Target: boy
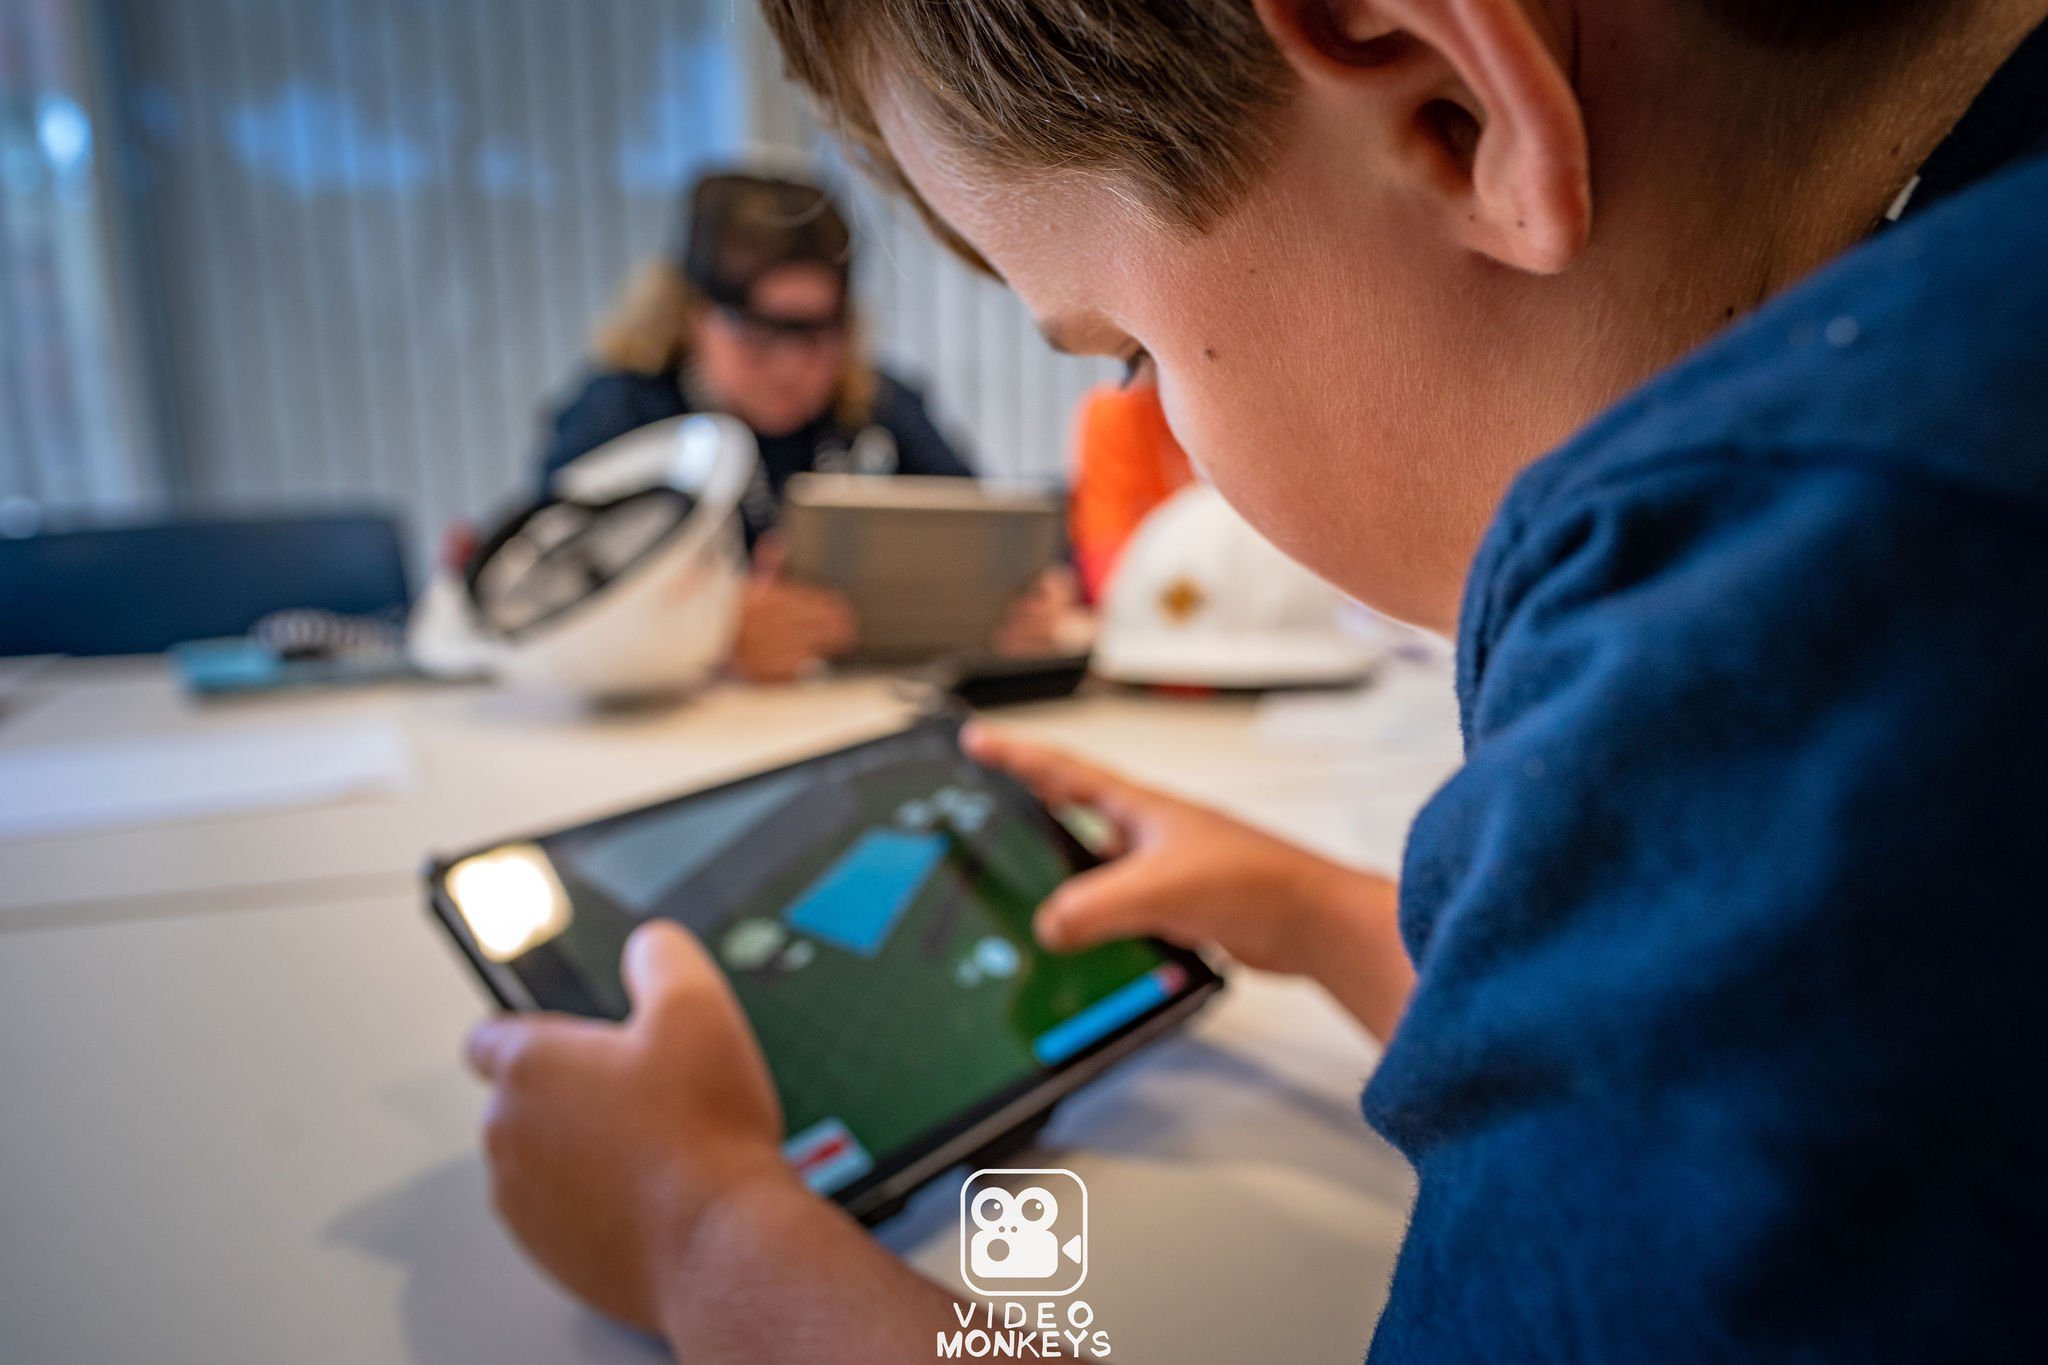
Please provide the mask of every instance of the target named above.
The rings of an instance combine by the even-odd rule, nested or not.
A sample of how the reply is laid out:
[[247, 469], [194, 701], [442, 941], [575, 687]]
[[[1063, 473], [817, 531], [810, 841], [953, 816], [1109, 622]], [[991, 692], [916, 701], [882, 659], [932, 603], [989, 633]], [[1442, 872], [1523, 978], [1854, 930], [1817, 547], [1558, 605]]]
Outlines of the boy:
[[[2048, 582], [2048, 271], [2048, 45], [2042, 0], [1188, 0], [767, 0], [794, 71], [885, 170], [1020, 292], [1058, 345], [1143, 362], [1197, 467], [1276, 543], [1367, 603], [1457, 635], [1468, 762], [1417, 820], [1399, 891], [1057, 755], [983, 735], [979, 749], [1057, 798], [1094, 801], [1125, 829], [1128, 854], [1048, 902], [1039, 931], [1055, 947], [1147, 930], [1317, 977], [1389, 1044], [1365, 1111], [1417, 1167], [1420, 1192], [1373, 1360], [1967, 1359], [2016, 1355], [2031, 1331], [2048, 1112], [2030, 1062], [2048, 1028], [2038, 822], [2048, 803], [2048, 647], [2038, 586]], [[481, 1028], [471, 1058], [500, 1087], [489, 1136], [501, 1211], [544, 1265], [606, 1312], [659, 1327], [690, 1360], [924, 1359], [947, 1302], [780, 1169], [773, 1098], [731, 997], [686, 935], [653, 929], [628, 950], [639, 1013], [625, 1028], [508, 1020]]]

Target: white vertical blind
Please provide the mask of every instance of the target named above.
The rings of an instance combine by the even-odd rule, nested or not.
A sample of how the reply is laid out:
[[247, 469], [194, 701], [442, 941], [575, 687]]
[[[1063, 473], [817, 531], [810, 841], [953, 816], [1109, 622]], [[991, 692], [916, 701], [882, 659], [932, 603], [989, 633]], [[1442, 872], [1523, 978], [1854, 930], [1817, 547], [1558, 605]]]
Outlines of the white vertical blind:
[[91, 34], [69, 0], [12, 0], [0, 5], [0, 498], [113, 504], [137, 501], [154, 491], [134, 458], [134, 415], [120, 386], [119, 313], [111, 285], [103, 164], [92, 108]]
[[1067, 476], [1072, 416], [1086, 390], [1116, 377], [1115, 363], [1059, 356], [1046, 345], [1022, 304], [1008, 289], [970, 270], [933, 239], [913, 208], [855, 180], [848, 194], [863, 254], [857, 284], [874, 320], [875, 340], [884, 364], [923, 389], [943, 430], [963, 435], [983, 473], [1010, 478], [1061, 479]]
[[[103, 142], [123, 145], [123, 162], [56, 194], [41, 141], [39, 194], [22, 193], [20, 118], [0, 127], [0, 314], [0, 490], [64, 507], [103, 508], [153, 491], [153, 469], [176, 504], [190, 508], [364, 504], [398, 509], [425, 550], [448, 519], [483, 515], [532, 487], [542, 416], [581, 369], [591, 325], [640, 260], [672, 244], [680, 190], [698, 168], [758, 145], [799, 143], [848, 190], [862, 255], [857, 279], [882, 363], [925, 391], [939, 421], [993, 474], [1046, 478], [1062, 474], [1073, 405], [1111, 367], [1053, 357], [1008, 292], [971, 274], [932, 240], [913, 211], [856, 183], [814, 139], [750, 3], [727, 0], [8, 0], [0, 17], [1, 92], [17, 89], [23, 36], [69, 35], [72, 55], [87, 47], [80, 14], [104, 20]], [[66, 244], [101, 240], [76, 228], [99, 212], [100, 187], [121, 189], [137, 268], [126, 272]], [[160, 443], [115, 419], [136, 394], [160, 398]], [[44, 296], [54, 279], [68, 291], [58, 307]]]
[[663, 249], [672, 235], [677, 190], [702, 163], [732, 155], [744, 140], [737, 27], [723, 0], [114, 0], [122, 44], [123, 101], [144, 171], [133, 200], [160, 293], [178, 491], [189, 505], [254, 505], [357, 502], [400, 508], [424, 544], [447, 519], [484, 513], [532, 486], [541, 415], [582, 366], [590, 326], [641, 258]]

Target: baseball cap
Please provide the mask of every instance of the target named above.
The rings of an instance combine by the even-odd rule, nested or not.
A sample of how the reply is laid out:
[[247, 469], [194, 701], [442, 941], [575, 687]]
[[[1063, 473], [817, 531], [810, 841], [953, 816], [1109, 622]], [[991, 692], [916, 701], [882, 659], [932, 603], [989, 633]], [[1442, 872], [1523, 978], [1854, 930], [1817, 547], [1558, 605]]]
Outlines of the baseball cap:
[[792, 263], [818, 264], [834, 271], [845, 285], [851, 265], [851, 238], [846, 222], [829, 195], [819, 187], [798, 181], [737, 173], [719, 173], [700, 178], [690, 194], [688, 237], [681, 262], [687, 280], [715, 305], [745, 311], [753, 284], [770, 270]]

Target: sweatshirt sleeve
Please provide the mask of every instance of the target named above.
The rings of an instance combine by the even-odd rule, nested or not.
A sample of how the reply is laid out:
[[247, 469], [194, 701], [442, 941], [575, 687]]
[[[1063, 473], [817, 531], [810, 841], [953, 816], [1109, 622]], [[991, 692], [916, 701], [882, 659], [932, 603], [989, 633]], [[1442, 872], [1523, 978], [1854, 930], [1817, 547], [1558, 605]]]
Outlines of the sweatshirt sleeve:
[[1957, 491], [1841, 464], [1674, 459], [1586, 488], [1514, 531], [1468, 602], [1467, 763], [1416, 822], [1403, 882], [1403, 929], [1420, 970], [1417, 993], [1365, 1098], [1368, 1116], [1416, 1166], [1420, 1196], [1372, 1356], [1375, 1361], [1915, 1360], [2017, 1358], [2037, 1325], [2039, 1229], [2048, 1223], [2048, 1107], [2038, 1052], [2048, 1033], [2048, 896], [2039, 854], [2048, 847], [2048, 642], [2040, 600], [2048, 569], [2042, 528]]

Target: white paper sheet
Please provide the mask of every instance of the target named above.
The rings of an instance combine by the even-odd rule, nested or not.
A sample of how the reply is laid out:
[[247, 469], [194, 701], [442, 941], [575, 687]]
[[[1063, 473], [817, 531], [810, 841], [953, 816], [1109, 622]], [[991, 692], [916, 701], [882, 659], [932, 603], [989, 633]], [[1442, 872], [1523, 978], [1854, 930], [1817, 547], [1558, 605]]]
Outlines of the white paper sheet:
[[1373, 687], [1346, 694], [1278, 694], [1262, 700], [1253, 731], [1261, 743], [1274, 749], [1311, 750], [1338, 762], [1334, 796], [1342, 806], [1340, 838], [1317, 846], [1324, 852], [1390, 874], [1400, 869], [1408, 831], [1418, 810], [1462, 764], [1462, 753], [1454, 682], [1448, 658], [1430, 661], [1404, 659], [1389, 667]]
[[388, 793], [404, 786], [413, 774], [410, 747], [400, 727], [387, 719], [352, 719], [215, 729], [184, 735], [0, 750], [0, 839], [38, 837], [306, 806], [351, 797]]
[[1274, 693], [1259, 701], [1253, 734], [1264, 744], [1282, 747], [1307, 746], [1351, 757], [1386, 760], [1420, 754], [1454, 767], [1461, 757], [1454, 677], [1450, 661], [1421, 661], [1402, 659], [1386, 668], [1374, 683], [1355, 691], [1328, 693]]

